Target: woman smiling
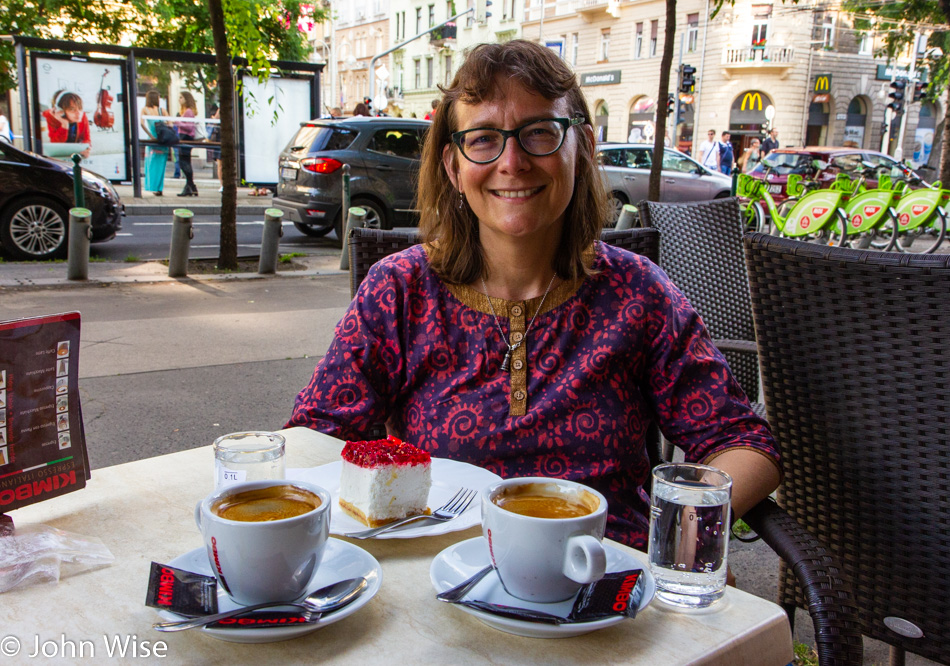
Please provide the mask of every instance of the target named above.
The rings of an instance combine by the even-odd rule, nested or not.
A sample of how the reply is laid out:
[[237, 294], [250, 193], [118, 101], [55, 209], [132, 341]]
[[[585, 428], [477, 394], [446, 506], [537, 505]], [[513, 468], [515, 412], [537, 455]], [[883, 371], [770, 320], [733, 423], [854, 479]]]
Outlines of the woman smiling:
[[734, 475], [733, 505], [737, 516], [766, 496], [779, 482], [778, 454], [765, 422], [756, 416], [692, 307], [660, 269], [642, 257], [597, 241], [608, 206], [595, 158], [595, 142], [589, 110], [573, 74], [550, 49], [518, 40], [475, 47], [439, 103], [425, 143], [419, 189], [423, 244], [387, 258], [374, 266], [340, 323], [330, 349], [297, 399], [290, 425], [306, 426], [340, 437], [358, 438], [374, 424], [386, 422], [389, 431], [437, 455], [481, 465], [504, 477], [539, 475], [572, 479], [599, 489], [609, 500], [608, 537], [643, 549], [648, 531], [649, 498], [642, 488], [651, 470], [644, 441], [653, 422], [692, 460], [711, 463]]

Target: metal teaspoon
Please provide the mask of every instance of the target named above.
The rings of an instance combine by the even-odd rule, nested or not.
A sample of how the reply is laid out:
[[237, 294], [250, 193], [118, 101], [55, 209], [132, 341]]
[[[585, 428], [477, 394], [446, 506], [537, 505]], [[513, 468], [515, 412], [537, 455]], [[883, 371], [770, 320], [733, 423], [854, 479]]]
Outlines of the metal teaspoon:
[[356, 598], [367, 587], [368, 581], [364, 576], [340, 581], [322, 588], [309, 595], [301, 602], [269, 602], [234, 609], [225, 612], [183, 620], [152, 624], [154, 629], [164, 632], [174, 632], [199, 627], [225, 619], [245, 614], [252, 611], [276, 607], [296, 607], [312, 613], [325, 613], [339, 608], [346, 605]]

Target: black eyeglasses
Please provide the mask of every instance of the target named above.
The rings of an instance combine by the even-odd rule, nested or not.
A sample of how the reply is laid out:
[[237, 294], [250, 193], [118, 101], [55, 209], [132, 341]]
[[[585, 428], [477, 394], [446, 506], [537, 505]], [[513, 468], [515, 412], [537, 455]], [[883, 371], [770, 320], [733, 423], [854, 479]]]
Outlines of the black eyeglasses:
[[456, 132], [451, 135], [452, 140], [466, 159], [477, 164], [487, 164], [496, 160], [503, 154], [508, 138], [514, 137], [525, 152], [534, 156], [545, 156], [555, 153], [563, 145], [567, 131], [571, 126], [583, 124], [585, 118], [553, 118], [534, 121], [512, 130], [506, 130], [491, 128], [475, 128]]

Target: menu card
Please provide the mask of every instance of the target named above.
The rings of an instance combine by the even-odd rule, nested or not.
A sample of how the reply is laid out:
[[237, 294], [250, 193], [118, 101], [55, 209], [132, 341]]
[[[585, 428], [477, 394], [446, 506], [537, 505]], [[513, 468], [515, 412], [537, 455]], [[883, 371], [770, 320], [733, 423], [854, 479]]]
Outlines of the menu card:
[[26, 319], [0, 322], [0, 514], [82, 488], [90, 476], [82, 419], [78, 386], [78, 360], [80, 341], [80, 313], [74, 312]]

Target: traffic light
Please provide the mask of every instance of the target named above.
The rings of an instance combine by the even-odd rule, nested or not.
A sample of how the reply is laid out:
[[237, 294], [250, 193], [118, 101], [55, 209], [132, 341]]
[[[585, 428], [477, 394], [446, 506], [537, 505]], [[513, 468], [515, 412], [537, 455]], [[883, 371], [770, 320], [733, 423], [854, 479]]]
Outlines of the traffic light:
[[692, 92], [695, 85], [695, 80], [694, 76], [696, 71], [696, 68], [690, 65], [685, 64], [681, 66], [681, 73], [680, 92], [687, 93]]
[[492, 4], [492, 0], [476, 0], [476, 5], [475, 20], [479, 23], [483, 23], [487, 22], [487, 19], [492, 16], [491, 12], [487, 10]]
[[673, 94], [669, 94], [668, 98], [667, 109], [667, 114], [670, 115], [674, 113], [675, 107], [675, 99]]
[[891, 109], [895, 115], [899, 115], [903, 113], [905, 101], [905, 91], [907, 84], [906, 79], [898, 79], [891, 82], [890, 85], [892, 92], [887, 96], [893, 101], [886, 106]]
[[913, 97], [913, 102], [918, 102], [925, 98], [927, 94], [928, 84], [924, 82], [916, 81], [915, 86]]

